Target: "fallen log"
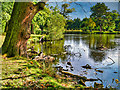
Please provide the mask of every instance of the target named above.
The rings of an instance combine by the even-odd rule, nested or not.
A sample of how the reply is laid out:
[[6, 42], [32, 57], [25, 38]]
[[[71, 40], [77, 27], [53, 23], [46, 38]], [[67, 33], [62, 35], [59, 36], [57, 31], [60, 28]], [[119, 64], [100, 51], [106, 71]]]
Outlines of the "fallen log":
[[75, 77], [79, 79], [83, 79], [85, 82], [87, 79], [87, 77], [83, 76], [75, 75], [71, 73], [63, 71], [59, 71], [63, 74], [68, 75], [72, 77]]

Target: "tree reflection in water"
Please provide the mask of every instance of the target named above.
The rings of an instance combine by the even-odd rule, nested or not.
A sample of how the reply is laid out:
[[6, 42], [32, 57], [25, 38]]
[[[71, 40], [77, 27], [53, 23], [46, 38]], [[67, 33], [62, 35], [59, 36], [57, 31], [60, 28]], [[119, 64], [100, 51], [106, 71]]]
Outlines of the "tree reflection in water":
[[89, 55], [90, 59], [91, 58], [96, 62], [101, 62], [105, 59], [106, 53], [102, 51], [103, 52], [92, 50], [90, 50]]
[[96, 62], [101, 62], [105, 59], [106, 55], [107, 52], [105, 51], [101, 51], [97, 50], [98, 47], [103, 46], [107, 48], [108, 49], [113, 49], [118, 45], [114, 42], [115, 36], [116, 35], [111, 35], [101, 34], [103, 35], [100, 34], [98, 35], [87, 35], [82, 38], [82, 39], [87, 46], [88, 46], [90, 50], [89, 51], [89, 57], [91, 58]]

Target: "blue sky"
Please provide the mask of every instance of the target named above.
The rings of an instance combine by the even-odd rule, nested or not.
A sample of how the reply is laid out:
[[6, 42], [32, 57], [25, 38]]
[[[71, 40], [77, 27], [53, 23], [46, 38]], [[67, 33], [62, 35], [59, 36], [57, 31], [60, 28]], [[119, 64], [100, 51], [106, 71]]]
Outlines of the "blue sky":
[[[94, 6], [97, 2], [75, 2], [79, 4], [83, 7], [83, 9], [79, 5], [77, 5], [74, 2], [70, 3], [70, 7], [69, 8], [75, 8], [75, 12], [70, 13], [69, 15], [71, 19], [74, 19], [74, 18], [80, 18], [82, 20], [83, 18], [88, 17], [89, 18], [89, 16], [91, 15], [91, 12], [90, 12], [90, 7]], [[118, 2], [104, 2], [106, 6], [108, 6], [108, 8], [110, 9], [111, 12], [112, 10], [117, 10], [118, 11]], [[49, 2], [49, 6], [56, 6], [56, 2]], [[58, 5], [59, 6], [59, 9], [63, 3], [65, 3], [65, 2], [57, 2]], [[84, 10], [86, 11], [84, 12]], [[83, 10], [83, 9], [85, 9]], [[68, 3], [68, 2], [67, 2]]]

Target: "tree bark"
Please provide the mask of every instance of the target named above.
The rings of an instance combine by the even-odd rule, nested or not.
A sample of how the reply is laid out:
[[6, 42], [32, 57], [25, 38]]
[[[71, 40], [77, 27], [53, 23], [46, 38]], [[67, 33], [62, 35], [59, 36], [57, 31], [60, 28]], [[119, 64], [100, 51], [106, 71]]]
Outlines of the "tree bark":
[[27, 50], [26, 44], [27, 46], [27, 41], [30, 37], [31, 32], [30, 30], [30, 26], [33, 18], [37, 12], [44, 9], [45, 3], [46, 2], [40, 2], [35, 5], [31, 2], [15, 2], [11, 18], [9, 22], [8, 29], [6, 33], [6, 37], [4, 42], [2, 46], [2, 54], [5, 54], [6, 53], [8, 57], [20, 55], [21, 56], [25, 56], [27, 55], [27, 51], [26, 48]]
[[100, 32], [102, 32], [102, 25], [100, 23]]

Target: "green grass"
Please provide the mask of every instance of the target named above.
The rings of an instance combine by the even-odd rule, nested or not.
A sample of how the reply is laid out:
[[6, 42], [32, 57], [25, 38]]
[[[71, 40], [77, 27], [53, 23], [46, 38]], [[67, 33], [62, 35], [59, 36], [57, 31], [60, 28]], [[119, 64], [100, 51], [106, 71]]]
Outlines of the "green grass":
[[[53, 66], [49, 63], [42, 62], [38, 62], [34, 60], [27, 60], [26, 58], [20, 57], [14, 57], [12, 58], [7, 58], [2, 60], [2, 80], [0, 80], [0, 81], [2, 84], [1, 88], [4, 89], [9, 88], [7, 89], [12, 88], [75, 88], [76, 85], [73, 84], [74, 81], [70, 80], [64, 76], [60, 76], [56, 74], [56, 70], [50, 66]], [[82, 88], [84, 87], [81, 85], [76, 86]]]
[[38, 37], [47, 36], [45, 34], [41, 35], [31, 34], [31, 37]]

